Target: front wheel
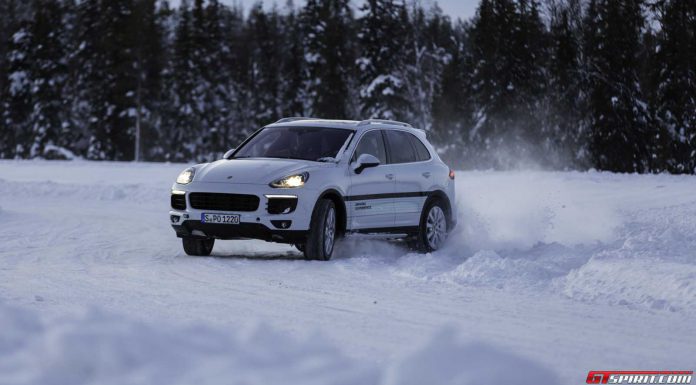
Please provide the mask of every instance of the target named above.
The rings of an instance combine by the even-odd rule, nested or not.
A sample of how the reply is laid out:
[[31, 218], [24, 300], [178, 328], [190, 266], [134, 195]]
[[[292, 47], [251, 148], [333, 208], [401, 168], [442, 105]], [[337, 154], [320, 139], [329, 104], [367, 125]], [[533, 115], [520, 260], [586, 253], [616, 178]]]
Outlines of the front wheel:
[[329, 199], [322, 199], [318, 201], [313, 213], [310, 225], [310, 229], [304, 249], [304, 254], [307, 259], [316, 260], [329, 260], [332, 254], [337, 234], [337, 222], [336, 209], [334, 203]]
[[215, 239], [182, 238], [182, 242], [184, 250], [187, 255], [194, 256], [209, 256], [211, 253], [214, 245]]
[[447, 238], [448, 232], [448, 222], [445, 207], [441, 200], [438, 199], [427, 202], [421, 215], [421, 219], [417, 236], [414, 245], [417, 250], [421, 252], [431, 252], [440, 249], [443, 245]]

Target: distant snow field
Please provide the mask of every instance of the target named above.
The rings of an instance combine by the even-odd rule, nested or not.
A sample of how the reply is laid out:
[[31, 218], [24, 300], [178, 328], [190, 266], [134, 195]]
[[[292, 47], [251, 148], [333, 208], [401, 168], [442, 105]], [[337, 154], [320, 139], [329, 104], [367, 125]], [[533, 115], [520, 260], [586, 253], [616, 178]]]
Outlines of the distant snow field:
[[293, 247], [254, 241], [217, 242], [211, 258], [186, 257], [168, 223], [169, 187], [184, 165], [92, 162], [1, 161], [0, 170], [0, 384], [384, 384], [580, 384], [591, 370], [695, 370], [696, 340], [696, 176], [624, 175], [593, 172], [457, 172], [459, 224], [444, 249], [428, 255], [412, 254], [400, 244], [350, 237], [343, 241], [331, 262], [304, 261]]

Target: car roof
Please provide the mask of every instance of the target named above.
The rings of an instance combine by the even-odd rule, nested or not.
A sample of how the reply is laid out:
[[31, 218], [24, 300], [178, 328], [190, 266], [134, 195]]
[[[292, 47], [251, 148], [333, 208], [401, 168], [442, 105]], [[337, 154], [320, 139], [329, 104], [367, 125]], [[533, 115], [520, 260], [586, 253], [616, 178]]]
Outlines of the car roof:
[[280, 126], [291, 126], [314, 127], [340, 128], [347, 129], [355, 129], [359, 121], [349, 120], [314, 119], [312, 118], [284, 118], [274, 123], [267, 125], [267, 127]]
[[373, 128], [400, 129], [410, 131], [425, 139], [425, 131], [419, 129], [413, 128], [410, 124], [396, 121], [376, 119], [370, 119], [361, 121], [353, 120], [319, 119], [315, 118], [295, 117], [293, 118], [284, 118], [274, 123], [267, 125], [266, 127], [286, 126], [319, 127], [350, 129], [360, 131], [367, 129]]

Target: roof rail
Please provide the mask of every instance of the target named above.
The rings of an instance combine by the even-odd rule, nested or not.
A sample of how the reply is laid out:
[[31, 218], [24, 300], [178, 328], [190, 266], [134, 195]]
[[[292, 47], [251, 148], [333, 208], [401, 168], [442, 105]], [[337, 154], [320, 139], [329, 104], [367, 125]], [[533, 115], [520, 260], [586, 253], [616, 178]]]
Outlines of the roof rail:
[[280, 123], [285, 123], [302, 120], [319, 120], [321, 119], [310, 117], [284, 117], [286, 118], [282, 118], [275, 122], [275, 124]]
[[401, 126], [410, 128], [414, 128], [408, 123], [390, 120], [380, 119], [368, 119], [362, 121], [358, 123], [358, 126], [361, 126], [370, 124], [374, 123], [381, 124], [388, 124]]

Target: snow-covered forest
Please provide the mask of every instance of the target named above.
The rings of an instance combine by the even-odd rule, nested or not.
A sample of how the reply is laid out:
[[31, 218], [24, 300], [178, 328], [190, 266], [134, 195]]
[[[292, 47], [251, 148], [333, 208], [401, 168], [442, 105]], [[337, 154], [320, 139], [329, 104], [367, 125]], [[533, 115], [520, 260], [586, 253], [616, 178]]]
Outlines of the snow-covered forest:
[[199, 161], [216, 158], [257, 128], [285, 116], [362, 119], [372, 117], [402, 120], [427, 130], [446, 161], [458, 168], [509, 168], [527, 164], [546, 168], [597, 169], [617, 171], [695, 173], [696, 157], [696, 2], [683, 0], [482, 0], [473, 20], [454, 20], [434, 6], [393, 0], [309, 0], [300, 4], [229, 6], [214, 0], [182, 1], [175, 6], [158, 0], [0, 0], [0, 158], [73, 158], [131, 160], [173, 161]]

